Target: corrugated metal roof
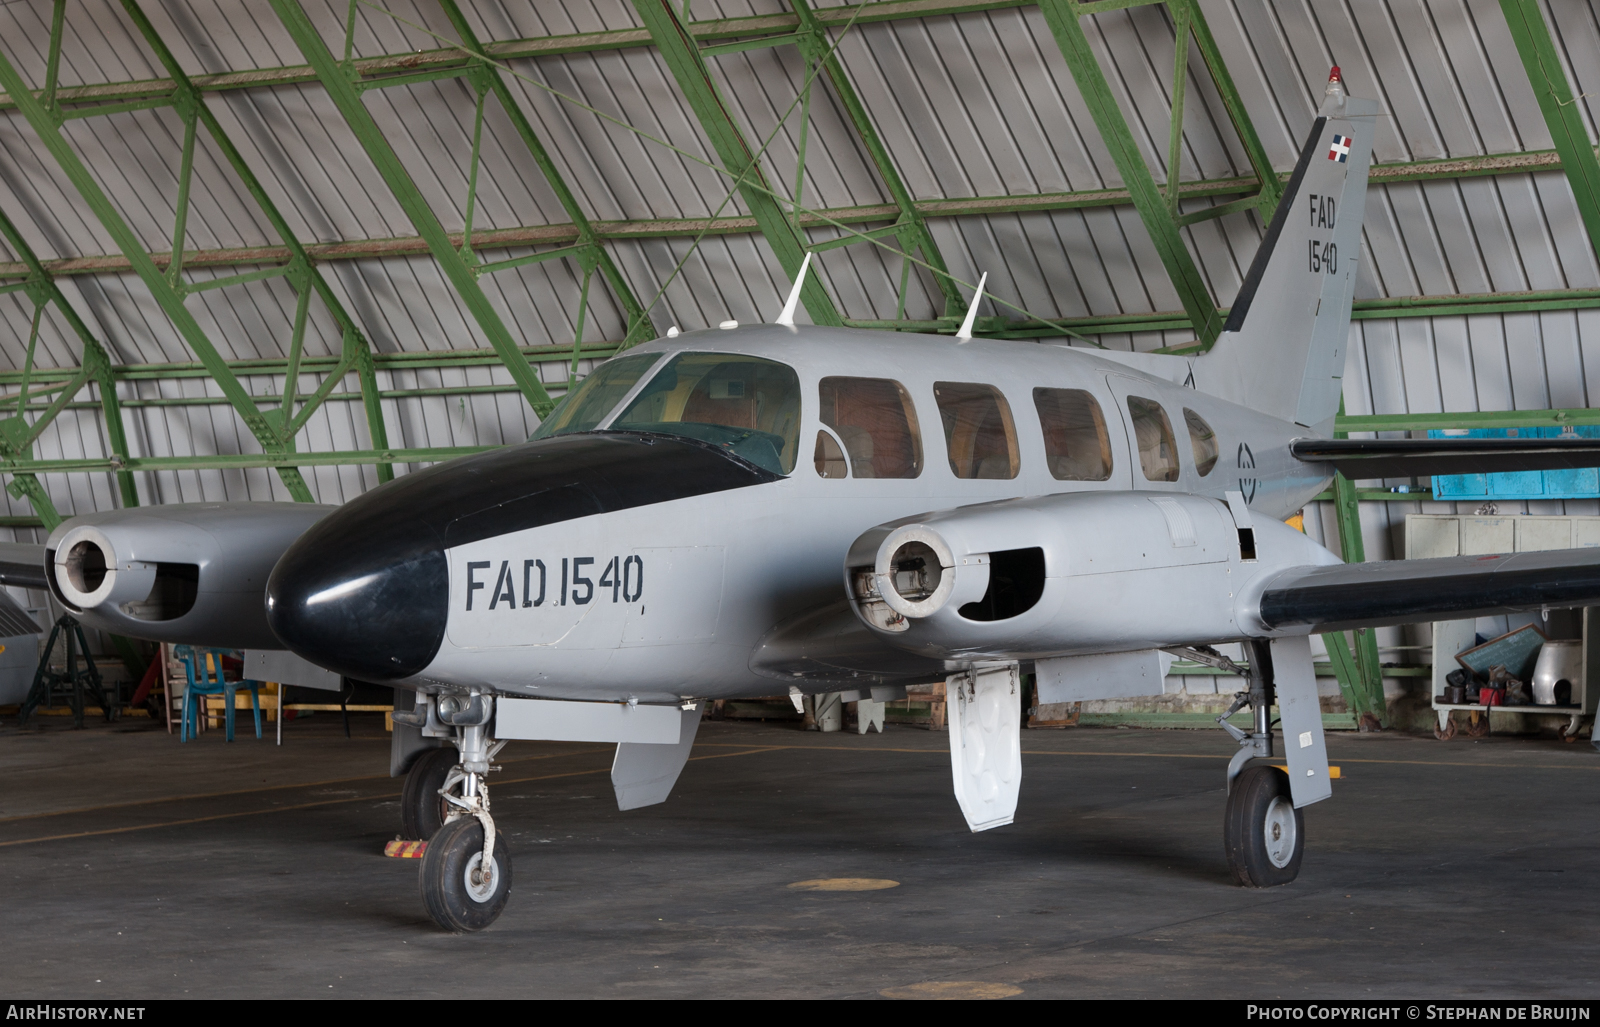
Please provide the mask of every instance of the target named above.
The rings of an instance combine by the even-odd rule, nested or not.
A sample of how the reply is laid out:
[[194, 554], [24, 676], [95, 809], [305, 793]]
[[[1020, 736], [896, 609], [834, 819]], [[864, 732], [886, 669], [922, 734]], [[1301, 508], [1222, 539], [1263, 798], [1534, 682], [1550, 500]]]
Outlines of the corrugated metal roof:
[[[1363, 0], [1337, 5], [1265, 0], [1203, 0], [1201, 6], [1274, 166], [1291, 167], [1330, 63], [1340, 63], [1351, 91], [1383, 103], [1376, 158], [1394, 162], [1547, 148], [1552, 144], [1494, 0]], [[1027, 7], [854, 26], [836, 51], [913, 196], [923, 199], [1118, 187], [1118, 175], [1038, 9]], [[641, 47], [513, 60], [512, 70], [681, 148], [678, 154], [514, 76], [510, 88], [588, 217], [601, 220], [700, 217], [743, 212], [706, 139], [657, 52]], [[1600, 286], [1600, 270], [1560, 171], [1373, 186], [1369, 197], [1360, 295], [1370, 297]], [[1600, 342], [1600, 314], [1552, 313], [1359, 322], [1354, 328], [1346, 402], [1351, 413], [1590, 405], [1586, 351]], [[1038, 314], [1064, 317], [1177, 310], [1179, 302], [1133, 209], [1106, 208], [930, 219], [950, 270]], [[304, 84], [207, 94], [207, 102], [302, 242], [379, 239], [415, 232], [320, 86]], [[608, 242], [622, 273], [660, 328], [772, 317], [789, 283], [765, 243], [753, 236], [708, 236], [688, 260], [689, 238]], [[322, 273], [381, 353], [481, 349], [487, 341], [429, 256], [327, 262]], [[66, 134], [149, 250], [170, 248], [183, 127], [167, 108], [69, 121]], [[475, 97], [462, 80], [369, 91], [367, 106], [446, 229], [463, 225]], [[16, 112], [0, 113], [0, 203], [43, 258], [115, 253], [109, 238]], [[1088, 35], [1151, 168], [1164, 177], [1174, 38], [1165, 10], [1152, 6], [1086, 17]], [[237, 0], [149, 0], [146, 13], [191, 74], [281, 66], [302, 58], [266, 6]], [[773, 137], [764, 162], [774, 189], [793, 188], [799, 142], [797, 113], [779, 126], [807, 72], [794, 46], [707, 59], [749, 139]], [[120, 362], [184, 361], [194, 356], [132, 274], [63, 277], [61, 287]], [[563, 224], [567, 214], [493, 100], [486, 107], [475, 228]], [[392, 446], [489, 444], [522, 438], [535, 422], [520, 396], [505, 394], [385, 400]], [[802, 201], [813, 207], [884, 203], [890, 198], [831, 92], [820, 87], [813, 100]], [[277, 279], [197, 294], [188, 305], [228, 358], [284, 357], [294, 310], [293, 290]], [[160, 77], [163, 71], [112, 0], [69, 4], [61, 76], [64, 85]], [[560, 259], [484, 277], [488, 297], [525, 345], [571, 342], [582, 272]], [[276, 244], [271, 228], [202, 131], [187, 228], [191, 248]], [[256, 444], [225, 405], [130, 408], [130, 440], [141, 455], [254, 451]], [[487, 41], [638, 26], [628, 0], [531, 3], [470, 4], [475, 30]], [[1249, 165], [1198, 53], [1190, 53], [1182, 178], [1248, 175]], [[893, 317], [900, 258], [861, 243], [820, 255], [821, 274], [846, 317]], [[432, 48], [454, 33], [434, 4], [389, 0], [394, 19], [361, 5], [353, 45], [357, 57]], [[1184, 230], [1217, 301], [1230, 302], [1260, 238], [1254, 217], [1238, 213]], [[261, 471], [142, 474], [146, 500], [287, 497], [274, 473]], [[1557, 4], [1549, 10], [1563, 59], [1578, 91], [1600, 90], [1600, 29], [1593, 4]], [[48, 6], [0, 5], [0, 44], [30, 82], [43, 82]], [[299, 444], [311, 449], [365, 447], [367, 429], [357, 404], [334, 401], [312, 418]], [[39, 440], [40, 456], [105, 452], [95, 412], [70, 411]], [[46, 483], [64, 513], [113, 505], [109, 475], [50, 475]], [[384, 389], [510, 382], [501, 368], [380, 372]], [[0, 366], [21, 367], [30, 311], [16, 295], [0, 297]], [[370, 467], [307, 471], [318, 497], [339, 502], [377, 481]], [[586, 337], [620, 339], [627, 327], [610, 290], [595, 282]], [[41, 331], [40, 367], [76, 365], [78, 343], [52, 313]], [[696, 19], [786, 12], [781, 0], [693, 0]], [[337, 50], [347, 7], [341, 0], [307, 0], [307, 12]], [[125, 397], [219, 394], [194, 380], [124, 383]], [[333, 320], [313, 302], [307, 354], [333, 354], [340, 344]], [[919, 270], [906, 314], [926, 318], [942, 312], [939, 292]], [[1106, 345], [1146, 349], [1185, 340], [1176, 332], [1101, 337]], [[258, 396], [279, 391], [282, 378], [246, 378]], [[546, 383], [565, 382], [565, 363], [541, 365]], [[1597, 98], [1578, 100], [1592, 126]]]

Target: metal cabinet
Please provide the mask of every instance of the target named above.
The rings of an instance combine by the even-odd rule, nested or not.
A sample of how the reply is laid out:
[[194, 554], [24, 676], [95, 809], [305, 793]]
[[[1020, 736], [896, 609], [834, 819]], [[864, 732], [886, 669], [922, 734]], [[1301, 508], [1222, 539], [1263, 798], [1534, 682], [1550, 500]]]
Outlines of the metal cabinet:
[[[1503, 516], [1410, 514], [1406, 520], [1406, 555], [1408, 559], [1600, 547], [1600, 517], [1516, 515]], [[1450, 713], [1460, 710], [1469, 713], [1468, 733], [1488, 733], [1491, 717], [1528, 714], [1570, 716], [1564, 735], [1574, 738], [1583, 720], [1593, 718], [1600, 695], [1600, 608], [1584, 608], [1579, 617], [1583, 647], [1583, 680], [1574, 682], [1573, 705], [1561, 707], [1535, 705], [1486, 707], [1478, 704], [1441, 704], [1448, 673], [1459, 667], [1454, 655], [1473, 646], [1476, 637], [1475, 620], [1433, 621], [1433, 665], [1429, 700], [1437, 717], [1439, 737], [1449, 737], [1456, 731]]]

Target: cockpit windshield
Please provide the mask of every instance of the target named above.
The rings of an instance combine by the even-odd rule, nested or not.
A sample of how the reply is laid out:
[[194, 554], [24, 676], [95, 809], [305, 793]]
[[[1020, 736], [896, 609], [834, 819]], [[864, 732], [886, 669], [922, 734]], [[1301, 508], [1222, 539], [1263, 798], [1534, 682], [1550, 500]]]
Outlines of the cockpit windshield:
[[768, 470], [787, 476], [795, 465], [799, 439], [800, 389], [797, 374], [785, 364], [761, 358], [709, 353], [682, 353], [671, 359], [609, 427], [614, 429], [661, 432], [685, 436], [716, 445]]
[[531, 436], [529, 440], [592, 430], [612, 409], [659, 358], [657, 353], [640, 353], [614, 358], [601, 364], [554, 407]]

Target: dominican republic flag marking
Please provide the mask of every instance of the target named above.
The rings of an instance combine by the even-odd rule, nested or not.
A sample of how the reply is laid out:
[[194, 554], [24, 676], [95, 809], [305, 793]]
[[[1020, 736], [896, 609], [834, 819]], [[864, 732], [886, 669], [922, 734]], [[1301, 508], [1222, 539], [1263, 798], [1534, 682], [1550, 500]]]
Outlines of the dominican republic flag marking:
[[1346, 162], [1351, 146], [1351, 138], [1336, 134], [1333, 138], [1328, 155], [1328, 159], [1342, 163]]

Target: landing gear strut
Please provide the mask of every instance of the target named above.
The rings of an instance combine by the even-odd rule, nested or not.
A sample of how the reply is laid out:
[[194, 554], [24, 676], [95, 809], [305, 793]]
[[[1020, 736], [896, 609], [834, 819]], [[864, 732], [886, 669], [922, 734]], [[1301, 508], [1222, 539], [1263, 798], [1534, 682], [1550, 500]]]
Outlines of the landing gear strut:
[[428, 701], [429, 709], [418, 706], [418, 715], [452, 728], [454, 747], [432, 750], [419, 757], [408, 774], [404, 790], [402, 816], [407, 833], [429, 839], [420, 870], [420, 887], [425, 909], [440, 926], [457, 934], [480, 930], [494, 922], [506, 906], [512, 879], [511, 856], [504, 837], [497, 833], [485, 779], [494, 756], [504, 744], [488, 736], [494, 699], [486, 695], [444, 695]]
[[[1267, 641], [1247, 642], [1250, 660], [1247, 671], [1212, 650], [1190, 651], [1211, 665], [1245, 675], [1249, 688], [1237, 694], [1234, 702], [1217, 722], [1241, 746], [1228, 766], [1228, 798], [1224, 823], [1225, 849], [1233, 879], [1243, 887], [1267, 887], [1289, 883], [1297, 877], [1304, 852], [1305, 829], [1302, 813], [1294, 807], [1288, 775], [1276, 766], [1247, 764], [1254, 759], [1271, 759], [1274, 754], [1271, 709], [1275, 696], [1271, 647]], [[1229, 723], [1228, 718], [1246, 705], [1252, 709], [1254, 723], [1248, 732]]]

